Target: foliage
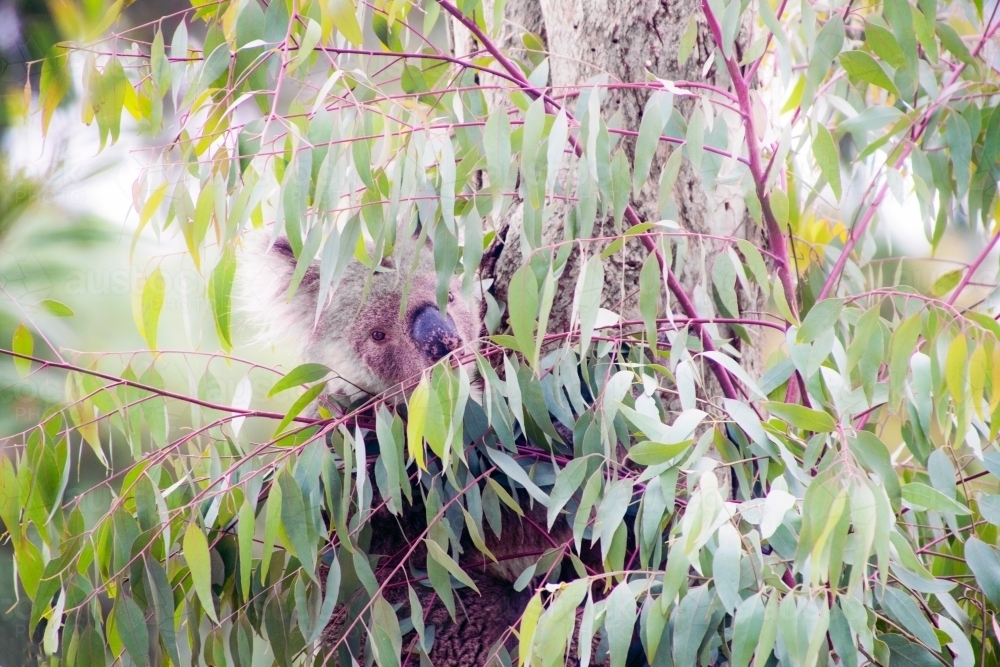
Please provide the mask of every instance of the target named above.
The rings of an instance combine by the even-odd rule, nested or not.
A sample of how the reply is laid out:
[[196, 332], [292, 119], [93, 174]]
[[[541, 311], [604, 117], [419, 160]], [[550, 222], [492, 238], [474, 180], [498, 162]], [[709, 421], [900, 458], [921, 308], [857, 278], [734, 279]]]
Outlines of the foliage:
[[[482, 2], [270, 2], [194, 3], [176, 30], [140, 44], [126, 31], [68, 50], [83, 60], [83, 118], [107, 143], [119, 140], [125, 110], [144, 132], [169, 136], [134, 189], [138, 231], [179, 232], [209, 298], [221, 353], [188, 353], [200, 376], [186, 389], [168, 386], [157, 367], [171, 353], [61, 360], [26, 322], [5, 352], [17, 373], [63, 377], [67, 398], [30, 429], [8, 437], [0, 467], [0, 517], [16, 553], [17, 575], [48, 654], [72, 664], [201, 662], [246, 665], [265, 648], [283, 666], [308, 656], [339, 600], [360, 599], [372, 657], [383, 667], [400, 664], [401, 635], [414, 626], [424, 642], [421, 618], [399, 618], [380, 595], [363, 548], [373, 497], [398, 513], [405, 498], [421, 493], [435, 521], [425, 534], [430, 584], [444, 600], [464, 580], [457, 543], [464, 530], [480, 543], [504, 504], [539, 503], [552, 521], [562, 511], [574, 534], [538, 557], [521, 579], [534, 593], [519, 629], [518, 664], [558, 664], [570, 634], [601, 635], [613, 666], [625, 665], [635, 635], [649, 664], [826, 664], [997, 665], [1000, 498], [1000, 330], [987, 262], [996, 243], [1000, 102], [992, 69], [998, 4], [889, 0], [871, 5], [704, 1], [704, 18], [714, 43], [713, 66], [729, 72], [731, 89], [656, 79], [614, 83], [650, 91], [641, 127], [621, 130], [600, 113], [609, 82], [599, 77], [573, 94], [547, 89], [548, 59], [537, 47], [518, 60], [493, 46], [503, 11], [485, 12]], [[287, 236], [301, 264], [316, 260], [328, 291], [348, 260], [373, 265], [392, 252], [396, 230], [422, 227], [433, 240], [441, 285], [459, 271], [469, 293], [502, 211], [523, 201], [525, 265], [513, 279], [510, 304], [489, 303], [490, 336], [474, 359], [484, 384], [480, 408], [464, 371], [439, 365], [413, 383], [405, 426], [390, 396], [342, 414], [305, 415], [325, 370], [301, 366], [285, 376], [233, 356], [233, 270], [243, 231], [262, 227]], [[736, 190], [767, 240], [762, 248], [737, 238], [699, 269], [711, 285], [686, 293], [676, 276], [692, 261], [671, 194], [681, 161], [691, 164], [708, 194]], [[985, 239], [972, 261], [926, 282], [914, 262], [889, 256], [877, 231], [890, 195], [917, 219], [933, 249], [958, 230]], [[637, 318], [600, 309], [603, 261], [624, 244], [592, 236], [603, 218], [645, 247]], [[168, 282], [154, 263], [137, 293], [136, 325], [154, 350]], [[582, 255], [569, 332], [547, 330], [557, 280], [575, 250]], [[674, 147], [659, 174], [662, 220], [640, 221], [629, 200], [650, 179], [655, 150]], [[777, 332], [765, 373], [751, 374], [730, 339], [757, 328]], [[435, 42], [446, 18], [463, 22], [486, 50], [457, 59]], [[575, 563], [585, 540], [599, 546], [605, 568], [545, 587], [564, 556]], [[48, 119], [69, 87], [46, 59], [38, 93], [40, 113]], [[73, 471], [90, 456], [108, 468], [104, 482], [72, 497], [65, 492]], [[557, 203], [569, 201], [562, 243], [544, 244], [541, 229]], [[289, 412], [270, 406], [271, 394], [310, 384]], [[741, 312], [739, 294], [767, 295], [768, 313]], [[225, 365], [243, 378], [231, 388], [217, 380]], [[267, 425], [266, 437], [251, 436], [250, 422]], [[104, 22], [112, 26], [123, 3], [114, 4]], [[378, 444], [375, 465], [357, 465]], [[492, 109], [483, 90], [503, 93]], [[722, 395], [705, 394], [713, 375]]]

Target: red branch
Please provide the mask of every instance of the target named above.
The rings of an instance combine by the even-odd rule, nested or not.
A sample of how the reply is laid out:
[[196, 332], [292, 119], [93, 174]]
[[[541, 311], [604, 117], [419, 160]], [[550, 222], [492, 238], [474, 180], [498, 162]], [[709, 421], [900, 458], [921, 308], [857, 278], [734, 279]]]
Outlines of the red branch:
[[[231, 406], [214, 403], [183, 394], [178, 393], [113, 375], [63, 362], [54, 362], [19, 353], [4, 349], [0, 349], [0, 355], [28, 360], [41, 365], [42, 369], [51, 368], [89, 375], [113, 382], [117, 385], [123, 385], [149, 392], [167, 398], [172, 398], [203, 407], [246, 417], [256, 417], [281, 420], [285, 419], [286, 414], [265, 411], [242, 409]], [[322, 420], [298, 416], [291, 420], [307, 424], [314, 424], [322, 422]]]

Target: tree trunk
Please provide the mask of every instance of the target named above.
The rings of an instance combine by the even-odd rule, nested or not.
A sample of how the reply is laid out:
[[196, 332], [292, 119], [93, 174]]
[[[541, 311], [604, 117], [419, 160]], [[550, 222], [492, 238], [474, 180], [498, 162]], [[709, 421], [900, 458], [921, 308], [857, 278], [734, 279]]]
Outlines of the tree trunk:
[[[702, 73], [714, 47], [697, 0], [506, 0], [506, 19], [497, 37], [497, 46], [516, 57], [523, 52], [522, 33], [531, 32], [543, 39], [549, 55], [551, 92], [555, 95], [574, 94], [598, 74], [606, 74], [610, 83], [641, 83], [651, 81], [653, 76], [663, 80], [701, 82], [727, 89], [729, 82], [725, 69], [712, 64]], [[706, 189], [699, 174], [685, 158], [667, 207], [688, 236], [676, 236], [673, 246], [673, 270], [703, 318], [718, 314], [712, 298], [712, 262], [728, 243], [707, 236], [746, 238], [760, 247], [763, 231], [748, 217], [742, 198], [742, 187]], [[602, 306], [629, 319], [638, 319], [638, 275], [648, 251], [634, 239], [606, 261]], [[514, 202], [498, 225], [498, 239], [484, 259], [484, 277], [494, 279], [492, 292], [500, 302], [506, 302], [509, 280], [522, 263], [520, 246], [521, 202]], [[642, 87], [609, 87], [601, 110], [605, 120], [622, 130], [638, 131], [650, 90]], [[643, 222], [661, 220], [659, 184], [662, 168], [671, 151], [681, 149], [662, 140], [655, 154], [648, 180], [630, 204]], [[575, 249], [562, 274], [547, 331], [568, 331], [575, 284], [579, 272], [580, 252]], [[752, 346], [743, 345], [726, 327], [709, 325], [714, 338], [728, 338], [743, 357], [741, 364], [754, 376], [762, 364], [759, 332], [749, 331]], [[562, 240], [563, 220], [571, 205], [556, 206], [544, 223], [544, 243]], [[457, 54], [481, 48], [459, 23], [452, 23]], [[674, 105], [686, 120], [701, 102], [699, 94], [674, 96]], [[693, 48], [683, 64], [679, 62], [679, 46], [690, 21], [695, 21], [697, 30]], [[712, 122], [740, 123], [734, 113], [720, 114], [713, 105], [705, 102], [706, 128]], [[762, 310], [761, 294], [740, 292], [740, 312]], [[707, 396], [719, 396], [719, 388], [706, 365], [701, 368]], [[624, 135], [619, 143], [632, 165], [636, 138]], [[594, 236], [614, 234], [610, 218], [595, 225]], [[486, 94], [491, 105], [506, 103], [505, 95], [494, 92]], [[492, 12], [492, 0], [486, 1], [488, 15]]]

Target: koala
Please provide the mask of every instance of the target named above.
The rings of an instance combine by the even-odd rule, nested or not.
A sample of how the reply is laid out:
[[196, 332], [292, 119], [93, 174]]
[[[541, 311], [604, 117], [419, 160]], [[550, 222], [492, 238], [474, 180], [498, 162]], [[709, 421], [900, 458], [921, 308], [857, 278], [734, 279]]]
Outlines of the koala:
[[[402, 238], [405, 247], [382, 261], [375, 271], [355, 261], [346, 267], [336, 288], [320, 303], [320, 268], [316, 263], [307, 268], [293, 297], [286, 298], [298, 262], [287, 239], [279, 237], [268, 250], [265, 240], [251, 241], [241, 264], [239, 280], [244, 312], [273, 337], [293, 337], [300, 343], [302, 360], [327, 365], [336, 376], [328, 382], [329, 393], [353, 401], [393, 391], [411, 384], [422, 372], [449, 354], [475, 350], [483, 323], [478, 302], [462, 298], [459, 279], [453, 279], [445, 313], [439, 310], [436, 296], [437, 280], [431, 247]], [[486, 545], [498, 562], [488, 561], [464, 535], [462, 565], [481, 593], [463, 587], [455, 590], [456, 614], [453, 619], [432, 588], [411, 575], [426, 568], [427, 551], [420, 537], [428, 523], [421, 492], [414, 494], [413, 503], [406, 505], [398, 516], [391, 513], [377, 496], [373, 500], [374, 513], [367, 519], [371, 535], [367, 553], [376, 558], [374, 571], [383, 597], [397, 608], [400, 620], [410, 616], [409, 584], [421, 604], [425, 626], [434, 627], [430, 659], [437, 667], [474, 667], [497, 661], [499, 648], [514, 649], [517, 637], [512, 633], [532, 595], [532, 586], [515, 592], [512, 583], [545, 550], [570, 540], [573, 532], [562, 517], [547, 531], [544, 507], [522, 506], [524, 518], [504, 507], [502, 517], [502, 537], [485, 528]], [[367, 599], [366, 595], [341, 601], [315, 649], [330, 664], [350, 664], [360, 660], [366, 638], [358, 615]], [[415, 632], [411, 629], [404, 637], [404, 659], [416, 665]], [[567, 664], [577, 664], [575, 643], [567, 657]], [[582, 558], [600, 568], [600, 556]], [[367, 451], [378, 451], [376, 441]]]
[[445, 314], [438, 309], [436, 295], [437, 279], [430, 247], [416, 247], [412, 240], [397, 255], [385, 258], [374, 272], [359, 262], [351, 261], [323, 303], [319, 304], [321, 275], [318, 263], [309, 265], [291, 299], [286, 296], [298, 262], [286, 237], [279, 237], [269, 250], [261, 239], [251, 241], [241, 264], [240, 286], [243, 309], [253, 321], [273, 339], [292, 338], [300, 344], [302, 359], [328, 366], [335, 374], [328, 383], [329, 393], [353, 400], [374, 396], [415, 381], [421, 372], [452, 352], [476, 350], [482, 324], [478, 301], [463, 298], [460, 278], [453, 279]]

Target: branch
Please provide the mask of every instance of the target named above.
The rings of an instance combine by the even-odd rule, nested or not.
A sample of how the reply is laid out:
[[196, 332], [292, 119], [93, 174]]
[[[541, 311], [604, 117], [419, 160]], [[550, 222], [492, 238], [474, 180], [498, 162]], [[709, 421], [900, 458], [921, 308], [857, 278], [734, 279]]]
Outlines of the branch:
[[948, 305], [954, 305], [961, 293], [969, 283], [979, 267], [991, 252], [1000, 238], [1000, 228], [989, 242], [969, 266], [967, 271], [961, 281], [947, 301]]
[[[25, 359], [42, 365], [42, 371], [46, 368], [52, 368], [94, 376], [114, 383], [131, 387], [156, 394], [166, 398], [173, 398], [187, 403], [234, 414], [239, 416], [264, 418], [281, 420], [285, 418], [286, 414], [265, 411], [242, 409], [231, 406], [214, 403], [186, 395], [94, 370], [63, 362], [53, 362], [27, 355], [20, 354], [6, 349], [0, 349], [0, 354], [15, 358]], [[308, 424], [322, 423], [324, 420], [296, 416], [292, 421]]]
[[[517, 65], [511, 62], [474, 21], [468, 19], [450, 0], [437, 0], [440, 6], [470, 31], [511, 76], [523, 91], [534, 99], [543, 98], [548, 111], [557, 111], [563, 108], [553, 99], [529, 83]], [[701, 319], [695, 307], [674, 274], [652, 236], [647, 233], [638, 235], [639, 240], [647, 250], [655, 254], [661, 269], [661, 274], [666, 276], [668, 288], [673, 292], [685, 315], [696, 322], [693, 326], [701, 338], [704, 351], [716, 351], [713, 341], [705, 328], [697, 321]], [[727, 370], [715, 361], [709, 362], [724, 394], [727, 398], [738, 399], [738, 394]], [[626, 207], [624, 216], [631, 227], [642, 222], [630, 202]], [[583, 150], [577, 138], [570, 133], [569, 141], [578, 157], [583, 155]], [[567, 120], [575, 120], [570, 112], [566, 111]]]
[[[748, 80], [743, 74], [737, 61], [732, 56], [723, 58], [737, 96], [742, 113], [748, 154], [749, 166], [766, 225], [769, 245], [774, 257], [775, 269], [781, 282], [785, 298], [794, 316], [798, 319], [798, 312], [794, 281], [793, 282], [784, 234], [771, 208], [767, 188], [767, 178], [761, 160], [761, 150], [753, 117]], [[702, 0], [702, 7], [714, 39], [721, 51], [723, 41], [721, 27], [710, 6], [708, 0]]]
[[[830, 293], [842, 272], [850, 253], [870, 222], [888, 190], [888, 183], [883, 183], [878, 194], [866, 211], [862, 220], [852, 233], [844, 247], [838, 260], [823, 286], [818, 299], [823, 299]], [[894, 168], [900, 167], [925, 132], [935, 111], [949, 99], [968, 63], [962, 63], [955, 70], [937, 98], [923, 112], [919, 127], [914, 128], [910, 138], [893, 163]], [[977, 57], [986, 41], [1000, 27], [1000, 23], [993, 24], [1000, 3], [996, 3], [986, 27], [972, 53], [973, 57]]]

